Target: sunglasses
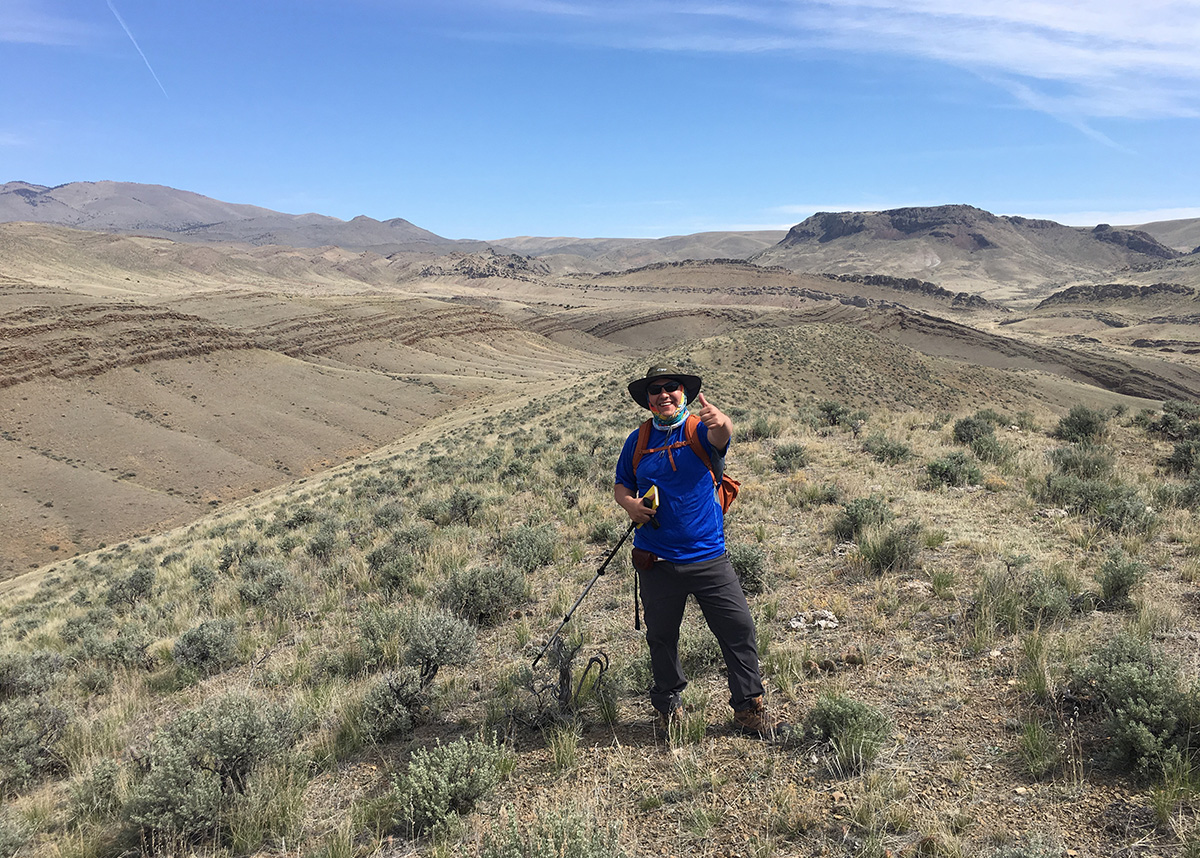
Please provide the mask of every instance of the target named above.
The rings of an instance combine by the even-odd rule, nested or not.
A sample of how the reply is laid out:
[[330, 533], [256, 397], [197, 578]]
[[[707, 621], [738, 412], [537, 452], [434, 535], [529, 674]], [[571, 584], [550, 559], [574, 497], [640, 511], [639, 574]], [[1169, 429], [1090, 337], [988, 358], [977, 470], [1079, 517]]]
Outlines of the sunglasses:
[[647, 386], [647, 394], [650, 396], [656, 396], [663, 392], [672, 393], [677, 391], [681, 388], [681, 384], [675, 381], [670, 381], [660, 384], [655, 384]]

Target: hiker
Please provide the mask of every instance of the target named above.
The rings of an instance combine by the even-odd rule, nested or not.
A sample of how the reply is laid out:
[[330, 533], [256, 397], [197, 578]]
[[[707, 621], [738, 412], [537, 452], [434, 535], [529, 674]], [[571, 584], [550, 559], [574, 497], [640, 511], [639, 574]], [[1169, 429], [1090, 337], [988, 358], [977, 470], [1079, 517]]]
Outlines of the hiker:
[[[643, 454], [635, 463], [642, 428], [628, 435], [616, 466], [614, 498], [638, 527], [634, 540], [633, 556], [641, 591], [654, 684], [649, 694], [662, 729], [684, 718], [681, 696], [687, 684], [679, 659], [678, 642], [687, 595], [694, 595], [712, 632], [717, 637], [726, 663], [735, 727], [761, 735], [771, 731], [766, 718], [753, 620], [740, 583], [726, 553], [722, 509], [714, 490], [714, 473], [719, 481], [733, 428], [731, 419], [700, 393], [702, 379], [671, 366], [651, 365], [645, 376], [627, 385], [634, 402], [651, 412]], [[710, 461], [706, 464], [687, 439], [689, 415], [697, 441]], [[657, 493], [656, 510], [642, 501], [648, 492]]]

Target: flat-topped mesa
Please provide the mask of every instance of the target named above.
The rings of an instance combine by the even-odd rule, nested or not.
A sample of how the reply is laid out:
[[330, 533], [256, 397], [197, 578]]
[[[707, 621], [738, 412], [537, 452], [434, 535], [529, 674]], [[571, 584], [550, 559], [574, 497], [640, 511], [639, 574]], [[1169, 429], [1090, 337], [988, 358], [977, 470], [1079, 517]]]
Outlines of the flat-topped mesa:
[[1140, 300], [1162, 296], [1189, 298], [1196, 298], [1196, 292], [1193, 288], [1179, 284], [1169, 283], [1161, 283], [1143, 286], [1133, 284], [1111, 283], [1109, 284], [1088, 284], [1072, 286], [1054, 293], [1039, 303], [1035, 309], [1040, 309], [1067, 304], [1096, 303], [1117, 301]]

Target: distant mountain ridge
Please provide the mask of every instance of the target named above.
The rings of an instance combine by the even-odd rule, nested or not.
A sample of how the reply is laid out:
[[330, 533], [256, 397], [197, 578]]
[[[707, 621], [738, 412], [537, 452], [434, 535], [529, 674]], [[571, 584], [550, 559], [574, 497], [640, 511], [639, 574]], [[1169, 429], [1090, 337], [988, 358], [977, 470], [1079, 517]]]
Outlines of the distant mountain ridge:
[[50, 187], [15, 181], [0, 186], [0, 222], [26, 221], [59, 225], [101, 232], [137, 233], [193, 242], [229, 242], [262, 245], [274, 244], [302, 247], [338, 246], [353, 250], [371, 250], [382, 253], [405, 251], [440, 251], [481, 247], [482, 242], [457, 242], [437, 235], [400, 218], [378, 221], [363, 215], [348, 221], [317, 214], [290, 215], [251, 205], [226, 203], [198, 194], [158, 185], [105, 181], [72, 183]]
[[[193, 244], [222, 243], [303, 248], [335, 247], [389, 257], [399, 254], [460, 257], [485, 252], [485, 259], [435, 263], [445, 272], [490, 271], [500, 263], [486, 252], [541, 260], [540, 276], [629, 270], [649, 265], [690, 260], [734, 259], [811, 274], [874, 276], [923, 281], [954, 292], [967, 292], [995, 300], [1039, 298], [1072, 284], [1130, 279], [1200, 284], [1199, 255], [1181, 251], [1200, 221], [1162, 221], [1142, 229], [1101, 224], [1093, 228], [1070, 227], [1048, 220], [996, 215], [966, 204], [912, 207], [876, 212], [820, 212], [784, 232], [780, 230], [711, 232], [654, 239], [542, 237], [521, 236], [488, 241], [447, 239], [401, 218], [379, 221], [363, 215], [348, 221], [317, 214], [286, 214], [251, 205], [229, 203], [165, 186], [111, 181], [70, 183], [51, 187], [16, 181], [0, 185], [0, 222], [28, 221], [99, 232], [148, 235]], [[499, 267], [511, 275], [516, 269], [507, 261]]]

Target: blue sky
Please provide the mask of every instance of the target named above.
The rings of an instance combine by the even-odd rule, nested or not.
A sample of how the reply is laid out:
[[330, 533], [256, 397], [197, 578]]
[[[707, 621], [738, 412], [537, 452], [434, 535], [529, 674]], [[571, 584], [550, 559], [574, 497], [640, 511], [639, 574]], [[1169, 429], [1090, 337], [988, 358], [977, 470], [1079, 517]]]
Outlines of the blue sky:
[[491, 239], [521, 235], [653, 237], [710, 230], [785, 228], [816, 212], [955, 203], [1080, 225], [1138, 223], [1200, 214], [1200, 0], [1023, 0], [970, 4], [955, 0], [678, 0], [291, 0], [224, 2], [121, 0], [0, 0], [0, 179], [48, 184], [107, 179], [161, 184], [288, 212], [405, 219], [447, 237]]

